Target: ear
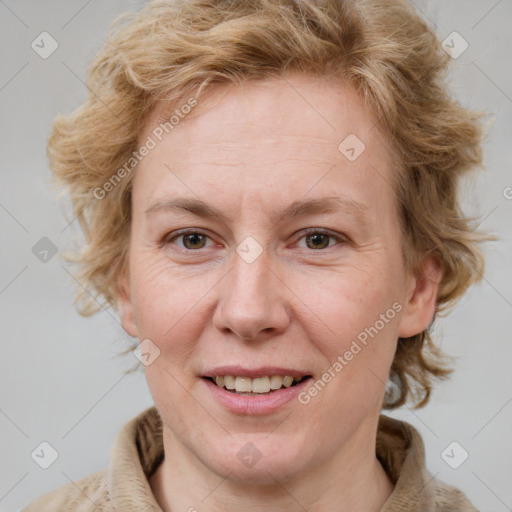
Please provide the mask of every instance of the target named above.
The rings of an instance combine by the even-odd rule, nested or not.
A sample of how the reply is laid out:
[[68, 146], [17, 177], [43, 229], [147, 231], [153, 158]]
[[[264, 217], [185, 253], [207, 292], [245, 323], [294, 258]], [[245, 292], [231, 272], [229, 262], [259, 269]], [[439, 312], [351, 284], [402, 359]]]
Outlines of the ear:
[[434, 317], [436, 309], [436, 302], [439, 285], [442, 275], [441, 267], [438, 261], [432, 257], [428, 257], [425, 261], [422, 268], [421, 275], [411, 277], [408, 283], [407, 298], [403, 314], [400, 321], [399, 330], [399, 336], [403, 338], [411, 337], [427, 329]]
[[118, 279], [116, 287], [115, 298], [118, 311], [121, 321], [121, 323], [125, 331], [132, 337], [137, 337], [137, 330], [133, 315], [133, 307], [131, 297], [130, 279], [126, 272]]

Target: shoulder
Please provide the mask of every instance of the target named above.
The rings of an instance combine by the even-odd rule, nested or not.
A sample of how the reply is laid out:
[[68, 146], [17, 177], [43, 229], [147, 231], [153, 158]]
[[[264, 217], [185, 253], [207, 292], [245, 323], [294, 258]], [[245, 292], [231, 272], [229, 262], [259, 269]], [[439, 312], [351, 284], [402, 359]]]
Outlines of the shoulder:
[[20, 512], [57, 512], [61, 511], [72, 512], [87, 512], [91, 511], [100, 512], [106, 512], [112, 510], [109, 505], [109, 501], [107, 486], [107, 469], [102, 469], [75, 482], [71, 482], [61, 487], [47, 493], [39, 497], [24, 508]]
[[395, 489], [386, 504], [382, 512], [399, 512], [413, 510], [423, 510], [431, 512], [479, 512], [470, 502], [464, 493], [457, 489], [434, 478], [426, 469], [424, 444], [418, 431], [411, 425], [406, 422], [380, 415], [376, 446], [377, 456], [386, 472], [395, 483]]
[[469, 501], [466, 495], [459, 490], [451, 486], [436, 480], [435, 490], [436, 502], [436, 510], [440, 512], [479, 512]]
[[159, 415], [154, 406], [144, 411], [124, 425], [118, 434], [111, 448], [108, 466], [79, 480], [67, 484], [41, 496], [26, 506], [21, 512], [107, 512], [131, 510], [160, 510], [155, 500], [148, 480], [163, 459], [164, 455], [162, 433], [162, 423]]

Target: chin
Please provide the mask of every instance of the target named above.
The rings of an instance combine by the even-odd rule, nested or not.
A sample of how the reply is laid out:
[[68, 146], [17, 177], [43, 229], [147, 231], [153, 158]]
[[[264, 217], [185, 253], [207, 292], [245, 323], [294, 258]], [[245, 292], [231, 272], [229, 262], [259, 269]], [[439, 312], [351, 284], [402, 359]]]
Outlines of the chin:
[[306, 452], [302, 443], [291, 443], [286, 447], [279, 437], [272, 441], [265, 435], [256, 436], [252, 435], [242, 435], [227, 439], [221, 448], [222, 443], [213, 442], [213, 448], [206, 454], [203, 448], [200, 458], [207, 467], [221, 477], [240, 484], [255, 485], [275, 485], [276, 481], [283, 482], [294, 479], [302, 472], [306, 471], [308, 466], [308, 457], [315, 455]]

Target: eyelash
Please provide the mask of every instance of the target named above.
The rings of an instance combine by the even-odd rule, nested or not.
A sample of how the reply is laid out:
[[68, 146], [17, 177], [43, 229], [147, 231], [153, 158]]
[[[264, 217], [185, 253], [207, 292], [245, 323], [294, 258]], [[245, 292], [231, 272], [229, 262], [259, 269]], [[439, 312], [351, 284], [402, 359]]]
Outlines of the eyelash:
[[[329, 231], [319, 228], [310, 228], [310, 229], [302, 231], [302, 236], [298, 239], [301, 240], [309, 235], [318, 234], [327, 236], [338, 241], [338, 245], [343, 245], [348, 242], [347, 238], [341, 235], [336, 235]], [[169, 245], [176, 239], [182, 238], [187, 235], [198, 234], [211, 239], [206, 233], [198, 229], [194, 230], [189, 230], [173, 233], [165, 237], [163, 241], [163, 245]], [[188, 249], [184, 247], [178, 247], [178, 249], [187, 252], [197, 252], [205, 248], [195, 249]], [[308, 249], [311, 251], [317, 252], [332, 248], [333, 246], [329, 246], [322, 249]]]

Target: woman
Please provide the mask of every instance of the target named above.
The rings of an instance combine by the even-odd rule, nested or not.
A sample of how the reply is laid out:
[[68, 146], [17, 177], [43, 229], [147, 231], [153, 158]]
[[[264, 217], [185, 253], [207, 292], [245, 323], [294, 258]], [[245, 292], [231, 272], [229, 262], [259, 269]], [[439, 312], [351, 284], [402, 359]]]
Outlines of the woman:
[[25, 511], [64, 510], [201, 510], [476, 511], [461, 492], [434, 479], [426, 470], [422, 440], [411, 425], [381, 415], [382, 408], [392, 409], [412, 400], [417, 407], [428, 403], [433, 379], [449, 375], [441, 353], [430, 340], [429, 330], [436, 314], [455, 302], [482, 273], [483, 259], [477, 244], [484, 239], [461, 213], [455, 196], [460, 177], [481, 162], [479, 115], [462, 108], [447, 95], [442, 75], [450, 59], [435, 36], [407, 2], [400, 0], [239, 0], [194, 0], [185, 2], [157, 1], [119, 23], [89, 70], [90, 98], [73, 115], [57, 118], [49, 145], [52, 170], [68, 189], [88, 242], [78, 256], [82, 283], [94, 286], [96, 297], [81, 295], [81, 313], [93, 314], [100, 298], [117, 309], [125, 331], [140, 341], [138, 351], [155, 404], [124, 427], [112, 448], [110, 467], [37, 499]]

